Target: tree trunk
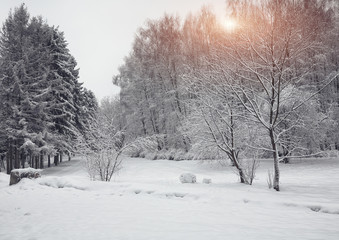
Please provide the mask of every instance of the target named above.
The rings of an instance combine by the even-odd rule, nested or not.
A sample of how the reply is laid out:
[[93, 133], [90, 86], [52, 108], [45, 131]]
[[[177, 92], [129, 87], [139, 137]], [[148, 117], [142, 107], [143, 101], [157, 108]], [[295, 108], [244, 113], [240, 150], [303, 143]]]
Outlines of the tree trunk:
[[17, 141], [15, 141], [15, 145], [14, 152], [15, 156], [14, 161], [14, 167], [15, 169], [19, 169], [20, 168], [19, 153], [17, 145]]
[[272, 148], [273, 153], [274, 169], [274, 178], [273, 187], [276, 191], [280, 191], [279, 182], [280, 178], [279, 161], [278, 153], [276, 144], [274, 134], [274, 130], [272, 129], [270, 129], [269, 132]]
[[240, 181], [242, 183], [248, 184], [248, 182], [245, 175], [244, 174], [243, 170], [239, 163], [237, 158], [237, 154], [233, 151], [231, 151], [229, 155], [231, 161], [233, 165], [234, 166], [236, 167], [239, 173]]
[[189, 150], [189, 146], [186, 140], [186, 137], [184, 135], [182, 136], [184, 147], [185, 145], [185, 152], [187, 153]]
[[36, 156], [34, 157], [35, 161], [35, 169], [38, 169], [39, 167], [39, 156]]
[[0, 160], [1, 158], [0, 163], [0, 173], [1, 171], [2, 166], [5, 170], [4, 160], [4, 157], [6, 156], [2, 155], [1, 154]]
[[21, 154], [21, 164], [22, 168], [25, 168], [26, 155], [22, 153]]
[[30, 167], [33, 168], [34, 168], [34, 163], [32, 154], [31, 153], [29, 157], [30, 159]]
[[54, 157], [54, 165], [57, 166], [59, 161], [59, 154], [56, 154]]
[[13, 167], [12, 154], [12, 146], [10, 140], [8, 140], [8, 148], [6, 160], [7, 170], [7, 174], [10, 174]]
[[68, 161], [71, 161], [71, 153], [68, 153]]
[[51, 165], [51, 159], [49, 154], [48, 157], [48, 169]]
[[44, 167], [44, 156], [41, 152], [40, 157], [40, 169], [43, 169]]
[[240, 178], [240, 182], [243, 183], [248, 184], [248, 182], [244, 179], [246, 179], [244, 174], [242, 170], [243, 169], [238, 169]]
[[60, 164], [63, 160], [63, 153], [61, 151], [60, 156]]

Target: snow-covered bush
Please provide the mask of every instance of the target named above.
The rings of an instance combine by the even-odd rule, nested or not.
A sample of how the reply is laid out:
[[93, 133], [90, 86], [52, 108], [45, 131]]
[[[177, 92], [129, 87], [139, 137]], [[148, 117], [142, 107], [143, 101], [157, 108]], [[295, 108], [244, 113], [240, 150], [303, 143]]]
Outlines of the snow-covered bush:
[[192, 153], [188, 152], [188, 153], [183, 150], [175, 150], [171, 149], [173, 150], [166, 150], [168, 151], [160, 150], [162, 151], [144, 152], [146, 151], [141, 152], [139, 157], [140, 157], [152, 160], [171, 160], [178, 161], [187, 160], [191, 160], [195, 159], [195, 155]]
[[[122, 163], [123, 159], [120, 155], [125, 155], [131, 156], [131, 153], [134, 153], [140, 149], [146, 149], [154, 147], [154, 143], [153, 139], [138, 138], [132, 142], [126, 142], [124, 139], [123, 134], [116, 133], [111, 135], [111, 138], [103, 132], [100, 132], [102, 138], [97, 140], [96, 146], [97, 150], [87, 149], [85, 153], [87, 168], [88, 173], [91, 180], [95, 180], [98, 179], [102, 181], [110, 181], [113, 175], [119, 171], [122, 167]], [[117, 137], [120, 135], [122, 137]]]
[[174, 159], [172, 160], [178, 161], [187, 160], [191, 160], [195, 157], [193, 156], [189, 156], [189, 153], [188, 153], [183, 150], [179, 150], [174, 153]]
[[139, 155], [139, 158], [145, 158], [146, 157], [146, 153], [143, 151], [141, 151]]
[[191, 173], [184, 173], [180, 175], [180, 182], [183, 183], [196, 183], [196, 175], [195, 175]]
[[317, 155], [316, 157], [321, 157], [334, 158], [338, 158], [339, 156], [339, 151], [337, 150], [326, 150], [328, 151], [324, 151]]

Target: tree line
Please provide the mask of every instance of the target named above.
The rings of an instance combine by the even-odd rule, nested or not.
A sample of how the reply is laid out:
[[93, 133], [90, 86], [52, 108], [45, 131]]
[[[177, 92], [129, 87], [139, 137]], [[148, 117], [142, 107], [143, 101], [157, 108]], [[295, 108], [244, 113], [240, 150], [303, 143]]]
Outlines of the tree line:
[[339, 25], [338, 6], [332, 1], [303, 0], [269, 1], [228, 1], [228, 15], [238, 24], [232, 29], [227, 29], [212, 11], [205, 7], [197, 14], [191, 14], [182, 21], [179, 17], [167, 15], [157, 20], [150, 20], [138, 30], [130, 53], [112, 81], [121, 87], [120, 97], [115, 104], [119, 104], [119, 110], [115, 114], [120, 120], [127, 139], [152, 138], [156, 143], [156, 148], [152, 155], [140, 147], [133, 156], [157, 158], [178, 159], [195, 157], [208, 159], [227, 156], [238, 171], [242, 183], [250, 183], [251, 167], [242, 159], [268, 157], [273, 159], [274, 167], [274, 188], [279, 191], [279, 162], [283, 161], [287, 162], [291, 157], [316, 155], [320, 152], [339, 149], [338, 127], [339, 121], [339, 85], [338, 81], [339, 55]]
[[63, 154], [71, 155], [76, 149], [79, 137], [85, 136], [89, 131], [89, 127], [95, 118], [98, 106], [94, 94], [82, 86], [79, 80], [79, 70], [75, 59], [70, 52], [63, 32], [56, 27], [50, 26], [40, 17], [31, 17], [23, 3], [20, 7], [14, 9], [3, 24], [0, 36], [0, 151], [2, 164], [6, 158], [6, 167], [8, 175], [13, 168], [25, 167], [27, 163], [32, 167], [43, 168], [44, 161], [48, 159], [48, 166], [50, 166], [52, 156], [56, 165], [61, 161]]

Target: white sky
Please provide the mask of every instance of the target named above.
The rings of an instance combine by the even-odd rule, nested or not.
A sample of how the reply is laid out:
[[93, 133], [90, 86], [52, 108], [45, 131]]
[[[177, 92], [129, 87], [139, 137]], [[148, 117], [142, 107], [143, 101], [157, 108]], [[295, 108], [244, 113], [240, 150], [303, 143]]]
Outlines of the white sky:
[[198, 12], [203, 5], [211, 6], [214, 11], [220, 16], [224, 16], [225, 5], [225, 0], [0, 0], [0, 20], [2, 24], [8, 16], [9, 11], [24, 2], [28, 8], [29, 13], [33, 16], [41, 15], [48, 21], [49, 25], [59, 26], [59, 29], [65, 33], [66, 40], [68, 41], [71, 53], [76, 59], [80, 68], [80, 82], [84, 82], [84, 86], [93, 91], [99, 100], [106, 96], [110, 96], [118, 93], [119, 89], [112, 84], [112, 76], [118, 73], [118, 67], [123, 64], [123, 59], [130, 52], [135, 33], [139, 27], [143, 26], [147, 19], [157, 19], [163, 16], [165, 12], [171, 14], [178, 14], [182, 19], [190, 12]]

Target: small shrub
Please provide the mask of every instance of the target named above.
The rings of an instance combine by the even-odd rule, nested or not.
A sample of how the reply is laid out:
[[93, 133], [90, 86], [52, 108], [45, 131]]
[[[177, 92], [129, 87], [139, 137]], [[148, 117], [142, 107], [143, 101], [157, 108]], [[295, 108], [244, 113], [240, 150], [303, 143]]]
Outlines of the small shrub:
[[158, 154], [157, 155], [159, 160], [163, 160], [168, 159], [166, 155], [166, 153], [162, 152], [158, 152]]
[[145, 152], [145, 157], [146, 159], [155, 160], [156, 156], [155, 157], [156, 154], [152, 152], [147, 152], [146, 154]]
[[179, 150], [180, 151], [175, 152], [174, 156], [174, 160], [176, 161], [180, 161], [184, 159], [185, 158], [184, 155], [185, 153], [183, 151]]
[[168, 151], [166, 155], [166, 159], [170, 160], [174, 160], [175, 158], [175, 151], [173, 150], [169, 151]]
[[184, 159], [189, 160], [195, 160], [195, 155], [192, 153], [188, 152], [184, 154]]
[[246, 182], [250, 185], [252, 185], [253, 181], [255, 177], [256, 171], [259, 166], [260, 162], [258, 161], [260, 160], [254, 159], [251, 160], [246, 162], [243, 167], [244, 174], [246, 178]]
[[140, 157], [141, 158], [145, 158], [146, 154], [144, 151], [140, 152], [139, 158]]
[[122, 158], [119, 157], [121, 152], [117, 152], [114, 150], [100, 150], [100, 151], [86, 155], [86, 159], [87, 169], [91, 180], [95, 180], [98, 176], [101, 181], [110, 181], [113, 175], [114, 174], [118, 172], [122, 167]]

